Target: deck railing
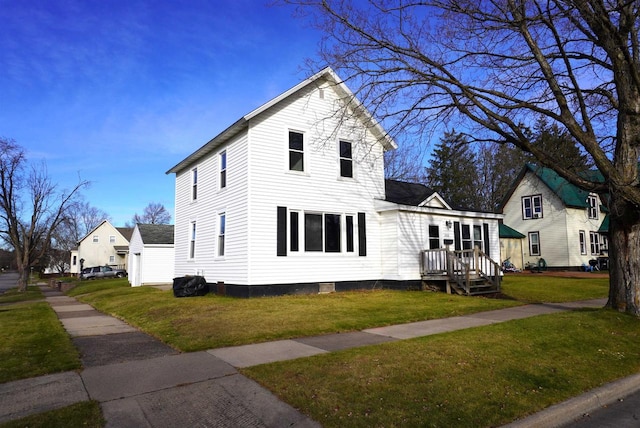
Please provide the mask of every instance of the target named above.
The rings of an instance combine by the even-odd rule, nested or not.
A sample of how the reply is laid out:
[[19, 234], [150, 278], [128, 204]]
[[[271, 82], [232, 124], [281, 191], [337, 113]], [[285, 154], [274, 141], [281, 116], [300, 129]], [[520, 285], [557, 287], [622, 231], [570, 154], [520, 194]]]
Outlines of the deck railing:
[[500, 289], [500, 267], [498, 263], [494, 261], [477, 247], [470, 250], [452, 251], [445, 249], [424, 250], [421, 254], [421, 276], [445, 275], [457, 283], [459, 287], [465, 289], [468, 293], [471, 282], [471, 278], [483, 278], [490, 283], [498, 290]]

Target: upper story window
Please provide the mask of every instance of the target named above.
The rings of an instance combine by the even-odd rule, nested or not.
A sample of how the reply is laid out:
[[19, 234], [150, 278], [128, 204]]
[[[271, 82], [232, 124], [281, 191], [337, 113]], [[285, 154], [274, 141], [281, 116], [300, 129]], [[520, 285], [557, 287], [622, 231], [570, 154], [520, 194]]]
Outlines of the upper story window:
[[297, 171], [304, 172], [304, 147], [303, 134], [299, 132], [289, 131], [289, 170], [293, 171]]
[[227, 166], [227, 155], [226, 150], [222, 152], [221, 152], [219, 156], [220, 179], [220, 187], [221, 189], [226, 188], [227, 182], [226, 178]]
[[197, 168], [193, 168], [191, 171], [191, 175], [192, 195], [191, 194], [192, 198], [193, 201], [197, 200], [197, 194], [198, 176], [198, 172]]
[[598, 200], [596, 195], [589, 195], [587, 199], [588, 209], [587, 207], [588, 213], [588, 218], [591, 219], [598, 219]]
[[114, 243], [116, 242], [116, 238], [115, 235], [110, 235], [109, 237], [109, 241], [110, 243]]
[[92, 240], [94, 243], [98, 243], [99, 241], [99, 235], [93, 235]]
[[522, 197], [522, 213], [523, 219], [531, 219], [542, 218], [542, 195], [534, 195], [532, 196], [528, 196]]
[[353, 168], [352, 147], [352, 143], [345, 141], [340, 141], [339, 144], [340, 174], [341, 177], [346, 177], [353, 178]]

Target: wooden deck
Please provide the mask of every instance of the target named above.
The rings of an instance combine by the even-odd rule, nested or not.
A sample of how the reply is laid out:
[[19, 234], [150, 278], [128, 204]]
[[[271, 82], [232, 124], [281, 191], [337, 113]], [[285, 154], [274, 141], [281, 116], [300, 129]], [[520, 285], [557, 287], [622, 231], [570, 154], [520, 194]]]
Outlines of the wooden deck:
[[499, 264], [490, 258], [476, 247], [472, 250], [452, 251], [445, 249], [425, 250], [421, 252], [421, 276], [423, 283], [443, 283], [448, 294], [455, 293], [465, 295], [475, 295], [488, 294], [500, 292], [500, 285], [501, 273]]

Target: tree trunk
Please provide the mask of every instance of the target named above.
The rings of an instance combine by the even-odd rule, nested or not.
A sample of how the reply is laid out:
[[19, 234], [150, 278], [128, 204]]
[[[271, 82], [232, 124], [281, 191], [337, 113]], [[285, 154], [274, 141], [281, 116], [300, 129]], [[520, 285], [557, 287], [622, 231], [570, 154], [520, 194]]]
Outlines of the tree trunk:
[[29, 266], [25, 265], [19, 260], [17, 264], [17, 268], [19, 276], [18, 277], [18, 284], [17, 282], [19, 292], [26, 292], [29, 281]]
[[610, 285], [608, 307], [640, 317], [640, 212], [636, 206], [628, 202], [616, 200], [614, 193], [610, 206], [609, 244], [610, 270]]

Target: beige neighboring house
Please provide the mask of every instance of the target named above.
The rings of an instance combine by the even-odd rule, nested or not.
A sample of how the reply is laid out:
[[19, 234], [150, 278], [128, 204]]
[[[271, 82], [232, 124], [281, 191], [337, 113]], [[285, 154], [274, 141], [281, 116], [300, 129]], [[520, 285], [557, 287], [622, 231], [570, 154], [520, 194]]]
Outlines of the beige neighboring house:
[[107, 265], [116, 268], [127, 269], [128, 251], [133, 228], [114, 227], [109, 221], [104, 220], [84, 237], [78, 243], [77, 249], [71, 251], [70, 273], [74, 274], [78, 274], [82, 267], [104, 266]]

